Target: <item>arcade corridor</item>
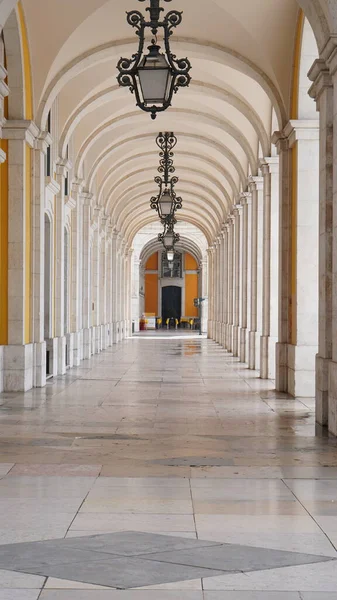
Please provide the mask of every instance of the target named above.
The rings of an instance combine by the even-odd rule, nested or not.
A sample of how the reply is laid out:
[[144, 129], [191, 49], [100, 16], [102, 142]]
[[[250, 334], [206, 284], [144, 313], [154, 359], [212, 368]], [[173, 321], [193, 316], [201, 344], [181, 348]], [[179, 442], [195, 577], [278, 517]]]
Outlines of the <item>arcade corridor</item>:
[[[273, 382], [261, 380], [211, 340], [171, 335], [163, 339], [138, 335], [91, 358], [64, 376], [50, 381], [46, 387], [21, 394], [1, 393], [0, 419], [1, 435], [0, 472], [1, 544], [66, 539], [72, 553], [65, 559], [58, 541], [42, 547], [43, 561], [36, 546], [0, 547], [0, 600], [300, 600], [333, 600], [337, 587], [336, 551], [337, 531], [336, 483], [337, 469], [336, 438], [315, 436], [314, 399], [297, 400], [273, 391]], [[85, 561], [87, 536], [110, 534], [109, 538], [96, 538], [105, 557], [96, 551], [94, 569], [78, 569], [71, 544], [81, 547], [81, 562]], [[114, 568], [114, 560], [121, 561], [120, 555], [128, 556], [127, 569]], [[225, 574], [224, 568], [243, 572]], [[140, 533], [116, 535], [123, 530]], [[190, 544], [202, 546], [201, 554]], [[127, 552], [131, 543], [133, 558]], [[110, 588], [129, 588], [124, 592]]]

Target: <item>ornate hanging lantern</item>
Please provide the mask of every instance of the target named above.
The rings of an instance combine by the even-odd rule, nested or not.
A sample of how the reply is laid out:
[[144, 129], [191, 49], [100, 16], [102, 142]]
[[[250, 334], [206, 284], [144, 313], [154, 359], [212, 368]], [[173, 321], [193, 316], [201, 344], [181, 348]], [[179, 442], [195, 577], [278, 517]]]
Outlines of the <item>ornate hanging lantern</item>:
[[[129, 88], [136, 97], [136, 103], [142, 110], [151, 114], [152, 119], [156, 119], [156, 114], [165, 110], [171, 105], [173, 94], [177, 92], [180, 87], [188, 87], [191, 79], [189, 72], [191, 68], [190, 62], [187, 58], [177, 59], [170, 49], [170, 41], [173, 31], [182, 21], [182, 12], [173, 10], [168, 12], [164, 18], [160, 21], [161, 13], [164, 9], [160, 7], [160, 0], [150, 0], [150, 7], [146, 9], [149, 13], [151, 19], [147, 21], [140, 11], [133, 11], [127, 12], [127, 22], [134, 28], [139, 39], [138, 53], [133, 54], [131, 58], [121, 58], [117, 66], [119, 73], [117, 79], [120, 86]], [[144, 51], [146, 32], [148, 28], [154, 37], [146, 55]], [[164, 51], [162, 52], [156, 36], [162, 31]], [[163, 0], [169, 2], [172, 0]]]
[[162, 243], [164, 247], [167, 251], [173, 251], [174, 249], [175, 244], [179, 242], [180, 238], [180, 235], [174, 232], [174, 222], [167, 224], [166, 223], [163, 233], [159, 234], [158, 237], [158, 241]]
[[154, 178], [159, 187], [159, 191], [158, 195], [151, 198], [150, 203], [151, 208], [157, 211], [160, 219], [163, 223], [167, 223], [174, 219], [174, 215], [177, 210], [182, 208], [182, 197], [177, 197], [174, 188], [179, 179], [175, 176], [171, 177], [175, 171], [173, 163], [173, 149], [177, 143], [177, 139], [172, 132], [161, 133], [156, 137], [156, 142], [160, 150], [160, 165], [158, 170], [161, 175]]

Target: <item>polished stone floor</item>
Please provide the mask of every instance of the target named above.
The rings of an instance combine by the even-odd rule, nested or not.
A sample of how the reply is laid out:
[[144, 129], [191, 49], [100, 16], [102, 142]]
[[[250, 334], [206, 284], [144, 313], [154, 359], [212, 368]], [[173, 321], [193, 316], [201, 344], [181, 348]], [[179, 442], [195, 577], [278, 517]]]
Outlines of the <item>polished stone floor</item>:
[[0, 394], [0, 600], [244, 600], [337, 600], [337, 441], [314, 429], [314, 399], [293, 399], [273, 391], [273, 382], [261, 381], [216, 344], [201, 337], [168, 333], [138, 336], [82, 363], [65, 376], [50, 381], [45, 389], [22, 394]]

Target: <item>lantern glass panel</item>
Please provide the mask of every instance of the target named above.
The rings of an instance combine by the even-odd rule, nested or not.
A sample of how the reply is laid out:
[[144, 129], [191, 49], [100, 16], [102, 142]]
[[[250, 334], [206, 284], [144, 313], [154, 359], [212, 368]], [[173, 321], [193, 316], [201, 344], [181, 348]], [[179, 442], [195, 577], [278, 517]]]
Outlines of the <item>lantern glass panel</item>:
[[172, 197], [167, 190], [162, 195], [159, 200], [160, 211], [163, 216], [167, 216], [171, 214], [172, 206]]
[[144, 103], [148, 105], [153, 104], [164, 104], [169, 96], [172, 78], [169, 66], [164, 55], [158, 52], [155, 56], [152, 51], [148, 56], [144, 57], [138, 69], [138, 75]]

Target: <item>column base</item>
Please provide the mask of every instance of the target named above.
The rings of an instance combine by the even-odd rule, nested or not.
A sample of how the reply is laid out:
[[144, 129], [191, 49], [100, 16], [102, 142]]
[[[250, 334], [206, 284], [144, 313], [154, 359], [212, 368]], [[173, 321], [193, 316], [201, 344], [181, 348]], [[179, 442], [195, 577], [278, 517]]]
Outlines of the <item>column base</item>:
[[260, 341], [260, 375], [261, 379], [275, 379], [275, 366], [276, 354], [275, 354], [277, 339], [269, 336], [261, 336]]
[[315, 364], [317, 347], [311, 346], [296, 346], [289, 344], [287, 357], [288, 361], [288, 393], [295, 397], [313, 397], [315, 394]]
[[233, 326], [233, 355], [234, 357], [238, 357], [239, 355], [239, 327], [240, 326], [237, 325]]
[[287, 392], [288, 390], [288, 344], [278, 342], [276, 345], [276, 391]]
[[4, 388], [4, 384], [3, 363], [4, 346], [0, 346], [0, 393], [3, 392]]
[[323, 426], [328, 426], [329, 422], [329, 367], [331, 359], [324, 358], [316, 354], [316, 421]]
[[117, 344], [118, 342], [118, 326], [117, 322], [114, 322], [112, 325], [112, 336], [113, 344]]
[[72, 368], [74, 365], [74, 333], [70, 333], [66, 334], [66, 367]]
[[57, 358], [57, 374], [60, 375], [64, 375], [66, 372], [66, 336], [60, 336], [62, 337], [58, 337]]
[[46, 342], [44, 341], [40, 343], [34, 343], [33, 352], [33, 362], [34, 366], [33, 371], [33, 387], [44, 387], [46, 384]]
[[84, 328], [83, 331], [83, 359], [86, 360], [90, 359], [91, 355], [91, 338], [92, 334], [90, 328]]
[[97, 326], [93, 328], [94, 350], [94, 352], [95, 354], [99, 354], [101, 351], [102, 347], [101, 332], [102, 334], [101, 327], [102, 326]]
[[26, 345], [9, 345], [3, 347], [3, 383], [4, 391], [11, 392], [25, 392], [33, 388], [33, 344], [28, 344]]
[[256, 332], [254, 331], [249, 331], [248, 340], [248, 366], [250, 370], [255, 370], [256, 366]]
[[58, 338], [51, 338], [46, 340], [46, 350], [48, 354], [47, 358], [48, 362], [46, 366], [46, 371], [48, 376], [57, 376], [58, 372]]
[[333, 435], [337, 436], [337, 363], [331, 360], [328, 367], [329, 379], [329, 386], [328, 415], [328, 426], [329, 430]]
[[70, 335], [74, 336], [73, 337], [72, 344], [72, 366], [79, 366], [81, 361], [81, 346], [82, 332], [76, 332]]
[[239, 354], [240, 362], [246, 363], [246, 348], [247, 332], [247, 328], [241, 328], [240, 331], [240, 350]]

